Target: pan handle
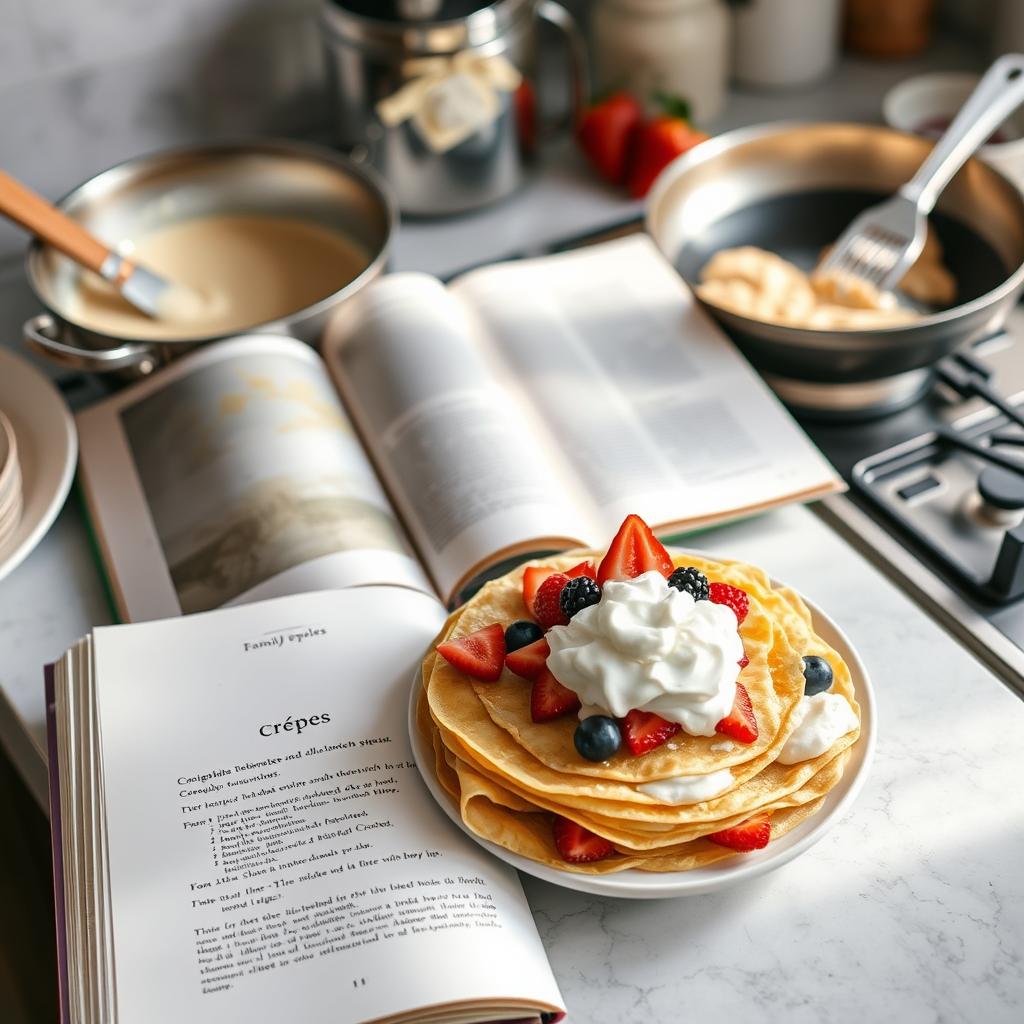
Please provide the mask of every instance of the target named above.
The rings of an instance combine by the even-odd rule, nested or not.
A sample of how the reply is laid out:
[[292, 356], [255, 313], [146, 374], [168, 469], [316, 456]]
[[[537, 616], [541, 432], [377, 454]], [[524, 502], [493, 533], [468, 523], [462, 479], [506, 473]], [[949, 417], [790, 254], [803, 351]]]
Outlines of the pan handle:
[[900, 194], [914, 202], [923, 213], [930, 212], [944, 188], [967, 160], [1024, 100], [1024, 54], [1006, 54], [992, 64], [912, 179], [900, 189]]
[[50, 313], [42, 313], [28, 319], [23, 325], [23, 340], [29, 348], [53, 362], [58, 364], [92, 373], [103, 373], [130, 370], [141, 377], [153, 372], [160, 360], [149, 346], [141, 344], [126, 344], [110, 349], [85, 349], [60, 340], [61, 327]]

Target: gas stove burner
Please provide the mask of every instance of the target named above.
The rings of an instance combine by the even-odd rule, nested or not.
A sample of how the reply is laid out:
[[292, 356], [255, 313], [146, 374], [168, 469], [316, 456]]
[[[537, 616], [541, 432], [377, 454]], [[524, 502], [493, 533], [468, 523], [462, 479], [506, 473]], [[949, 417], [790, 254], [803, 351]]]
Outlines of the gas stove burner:
[[1007, 414], [973, 415], [917, 437], [857, 463], [852, 473], [854, 486], [872, 500], [966, 588], [991, 602], [1005, 603], [1024, 597], [1024, 448], [1024, 415], [999, 395], [995, 402]]
[[800, 380], [764, 373], [764, 378], [784, 403], [801, 416], [809, 419], [853, 422], [871, 419], [896, 412], [913, 405], [931, 390], [933, 382], [933, 371], [927, 368], [910, 371], [878, 380], [847, 383], [825, 383]]

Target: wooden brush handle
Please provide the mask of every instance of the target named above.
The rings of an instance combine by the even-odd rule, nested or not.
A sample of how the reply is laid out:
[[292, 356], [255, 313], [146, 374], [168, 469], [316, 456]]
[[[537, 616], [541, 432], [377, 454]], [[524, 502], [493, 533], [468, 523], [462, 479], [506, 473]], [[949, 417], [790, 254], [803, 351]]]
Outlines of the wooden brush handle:
[[41, 196], [0, 169], [0, 212], [78, 263], [99, 274], [110, 252], [107, 246]]

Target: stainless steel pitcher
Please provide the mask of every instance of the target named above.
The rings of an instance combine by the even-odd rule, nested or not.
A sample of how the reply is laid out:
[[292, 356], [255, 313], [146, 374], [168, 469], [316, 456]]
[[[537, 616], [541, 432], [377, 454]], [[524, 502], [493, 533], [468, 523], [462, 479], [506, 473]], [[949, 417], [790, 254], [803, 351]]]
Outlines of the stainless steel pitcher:
[[[335, 98], [340, 143], [380, 171], [392, 188], [404, 213], [429, 216], [457, 213], [480, 207], [506, 196], [523, 183], [543, 141], [571, 127], [588, 90], [584, 44], [570, 13], [552, 0], [497, 0], [488, 4], [465, 0], [328, 0], [320, 13]], [[548, 22], [563, 33], [569, 58], [565, 63], [573, 111], [557, 123], [551, 120], [538, 78], [538, 23]]]

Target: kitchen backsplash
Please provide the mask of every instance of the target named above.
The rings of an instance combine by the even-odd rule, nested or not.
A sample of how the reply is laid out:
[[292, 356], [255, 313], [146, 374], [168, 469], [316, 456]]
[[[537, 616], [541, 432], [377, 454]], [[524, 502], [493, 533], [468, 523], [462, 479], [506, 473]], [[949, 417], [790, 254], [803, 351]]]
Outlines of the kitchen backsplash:
[[[323, 63], [315, 16], [319, 0], [0, 0], [0, 166], [50, 197], [55, 198], [98, 170], [138, 153], [182, 142], [259, 133], [303, 135], [325, 130], [329, 123], [328, 104], [322, 84]], [[25, 234], [0, 222], [0, 262], [21, 256]]]

